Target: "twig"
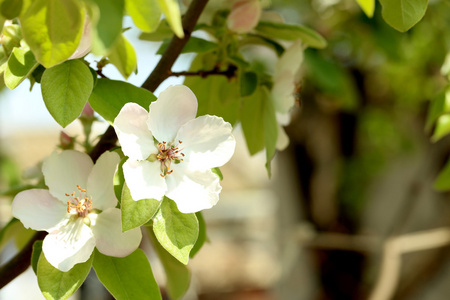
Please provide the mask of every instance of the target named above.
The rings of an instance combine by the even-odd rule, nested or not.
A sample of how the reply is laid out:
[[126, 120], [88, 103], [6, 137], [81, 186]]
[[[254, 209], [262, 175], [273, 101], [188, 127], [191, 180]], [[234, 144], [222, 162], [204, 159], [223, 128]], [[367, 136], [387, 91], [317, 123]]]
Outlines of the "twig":
[[169, 76], [199, 76], [203, 78], [213, 75], [221, 75], [226, 77], [230, 79], [236, 76], [237, 67], [234, 65], [230, 64], [226, 70], [221, 70], [217, 67], [211, 70], [206, 71], [202, 70], [194, 72], [186, 71], [179, 72], [175, 72], [169, 71]]

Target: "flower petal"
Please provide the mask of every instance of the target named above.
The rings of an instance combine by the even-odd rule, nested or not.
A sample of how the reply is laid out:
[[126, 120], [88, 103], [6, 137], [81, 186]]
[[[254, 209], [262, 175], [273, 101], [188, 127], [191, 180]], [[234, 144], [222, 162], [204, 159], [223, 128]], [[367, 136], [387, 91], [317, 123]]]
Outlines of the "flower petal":
[[46, 258], [51, 265], [60, 270], [66, 272], [72, 268], [75, 264], [87, 261], [90, 257], [95, 246], [95, 240], [91, 229], [83, 223], [83, 218], [78, 218], [78, 219], [49, 233], [44, 239], [42, 249]]
[[174, 172], [166, 177], [166, 181], [168, 186], [168, 191], [165, 195], [174, 201], [175, 201], [180, 212], [185, 213], [190, 213], [197, 212], [204, 209], [208, 209], [214, 206], [218, 202], [221, 189], [219, 179], [210, 169], [203, 171], [191, 171], [179, 164], [174, 167]]
[[303, 47], [300, 40], [296, 40], [289, 48], [288, 47], [277, 62], [275, 68], [275, 77], [277, 77], [288, 70], [291, 74], [296, 74], [298, 70], [299, 70], [303, 60]]
[[87, 191], [91, 197], [92, 195], [93, 207], [102, 210], [112, 207], [115, 207], [117, 203], [117, 199], [114, 192], [114, 184], [113, 180], [120, 158], [118, 154], [114, 152], [104, 152], [96, 162], [88, 178], [87, 187]]
[[180, 146], [186, 158], [184, 163], [188, 163], [190, 168], [194, 170], [204, 170], [224, 165], [231, 158], [234, 153], [236, 144], [234, 136], [232, 134], [232, 126], [220, 117], [205, 115], [190, 121], [181, 127], [175, 139], [183, 142]]
[[135, 228], [125, 232], [122, 232], [121, 214], [119, 209], [115, 208], [111, 208], [104, 211], [98, 215], [96, 221], [91, 226], [95, 239], [97, 249], [102, 253], [109, 256], [122, 257], [129, 255], [140, 245], [142, 234], [140, 228]]
[[294, 95], [295, 91], [295, 78], [292, 72], [285, 72], [279, 76], [275, 81], [271, 92], [273, 97], [274, 107], [276, 112], [284, 114], [288, 112], [295, 104], [295, 99]]
[[198, 105], [197, 100], [193, 92], [187, 87], [183, 85], [177, 85], [175, 86], [171, 86], [161, 93], [155, 102], [151, 103], [148, 122], [148, 126], [152, 132], [154, 137], [160, 142], [164, 141], [169, 142], [173, 141], [180, 127], [187, 122], [195, 118]]
[[113, 125], [124, 153], [126, 155], [136, 160], [144, 160], [151, 154], [157, 152], [154, 142], [152, 134], [147, 125], [148, 113], [144, 108], [135, 103], [127, 103], [122, 108], [118, 115], [115, 119]]
[[88, 176], [92, 169], [93, 163], [91, 159], [87, 154], [72, 150], [66, 150], [60, 153], [54, 152], [48, 157], [44, 159], [42, 169], [46, 184], [49, 188], [50, 193], [55, 197], [67, 204], [68, 197], [64, 194], [70, 194], [74, 191], [77, 191], [77, 184], [82, 188], [86, 188], [87, 180]]
[[15, 197], [12, 204], [12, 212], [13, 216], [21, 221], [25, 227], [40, 231], [41, 230], [51, 231], [56, 227], [63, 222], [67, 222], [68, 218], [67, 213], [67, 205], [65, 205], [60, 201], [51, 195], [48, 190], [38, 189], [31, 189], [18, 193]]
[[165, 180], [161, 176], [160, 162], [136, 161], [129, 159], [123, 164], [123, 170], [126, 183], [128, 185], [132, 197], [135, 201], [143, 199], [154, 199], [161, 200], [167, 189]]

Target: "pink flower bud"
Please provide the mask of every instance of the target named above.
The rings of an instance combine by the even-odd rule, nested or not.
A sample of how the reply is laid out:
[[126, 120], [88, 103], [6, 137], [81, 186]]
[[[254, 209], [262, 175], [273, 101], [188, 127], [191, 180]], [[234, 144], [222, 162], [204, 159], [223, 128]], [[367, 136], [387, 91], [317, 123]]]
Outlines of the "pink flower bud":
[[237, 0], [233, 5], [227, 19], [227, 25], [229, 29], [237, 33], [246, 33], [253, 29], [258, 23], [262, 12], [262, 8], [260, 0]]
[[65, 133], [66, 132], [61, 131], [59, 139], [60, 141], [60, 148], [65, 150], [69, 149], [73, 149], [74, 147], [74, 139]]
[[94, 111], [90, 105], [89, 102], [87, 102], [83, 109], [81, 113], [81, 117], [88, 118], [93, 118], [94, 114]]

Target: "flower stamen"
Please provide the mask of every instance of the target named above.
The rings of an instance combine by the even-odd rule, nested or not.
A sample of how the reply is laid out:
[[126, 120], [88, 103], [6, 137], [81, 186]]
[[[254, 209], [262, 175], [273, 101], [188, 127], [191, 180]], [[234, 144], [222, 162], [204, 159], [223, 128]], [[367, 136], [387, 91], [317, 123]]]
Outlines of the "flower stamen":
[[75, 196], [75, 191], [72, 192], [72, 194], [65, 194], [69, 199], [67, 202], [68, 207], [67, 209], [68, 213], [72, 214], [76, 214], [80, 217], [86, 217], [92, 209], [92, 200], [91, 198], [87, 196], [87, 192], [86, 189], [82, 189], [78, 184], [77, 188], [79, 192], [79, 197]]
[[155, 156], [161, 163], [161, 177], [164, 177], [169, 174], [173, 173], [173, 169], [171, 167], [172, 161], [176, 164], [181, 162], [185, 156], [181, 151], [184, 150], [178, 147], [183, 142], [179, 140], [177, 145], [173, 143], [167, 144], [165, 141], [158, 143], [157, 147], [160, 152]]

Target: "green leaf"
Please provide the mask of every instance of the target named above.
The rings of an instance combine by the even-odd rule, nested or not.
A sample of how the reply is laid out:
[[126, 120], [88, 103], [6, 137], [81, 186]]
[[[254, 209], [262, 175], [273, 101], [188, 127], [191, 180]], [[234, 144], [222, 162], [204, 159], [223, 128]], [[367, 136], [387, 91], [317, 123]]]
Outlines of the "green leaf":
[[370, 18], [373, 16], [375, 8], [375, 0], [356, 0], [359, 5], [366, 15]]
[[152, 242], [153, 247], [161, 261], [167, 277], [166, 284], [166, 289], [170, 298], [176, 300], [181, 298], [185, 294], [189, 287], [191, 275], [189, 269], [185, 265], [181, 263], [166, 251], [160, 244], [156, 238], [153, 231], [148, 227], [149, 236]]
[[[201, 53], [208, 52], [217, 48], [218, 44], [207, 40], [195, 37], [191, 37], [186, 44], [181, 53]], [[156, 54], [163, 54], [168, 45], [170, 41], [169, 40], [165, 40], [161, 45]]]
[[149, 221], [157, 212], [162, 202], [155, 199], [144, 199], [136, 201], [132, 199], [128, 186], [124, 183], [122, 191], [121, 213], [122, 219], [122, 229], [124, 232], [143, 225]]
[[442, 92], [432, 99], [428, 110], [426, 124], [425, 128], [427, 131], [431, 130], [431, 129], [433, 125], [440, 116], [444, 114], [450, 113], [450, 87], [446, 92]]
[[251, 95], [243, 98], [242, 105], [241, 116], [241, 120], [243, 132], [245, 137], [248, 149], [251, 155], [253, 155], [264, 149], [265, 144], [264, 139], [264, 102], [261, 88], [259, 88]]
[[119, 71], [126, 80], [136, 69], [137, 67], [137, 59], [135, 51], [133, 47], [129, 41], [122, 35], [121, 35], [108, 56], [111, 63], [116, 66]]
[[436, 126], [433, 135], [430, 139], [434, 142], [436, 142], [443, 137], [450, 133], [450, 114], [446, 114], [441, 116], [437, 119], [437, 121]]
[[0, 234], [0, 252], [6, 244], [14, 237], [17, 230], [17, 228], [23, 227], [23, 226], [19, 220], [15, 218], [13, 218], [1, 229]]
[[220, 181], [224, 180], [223, 179], [223, 175], [219, 167], [214, 167], [216, 168], [212, 168], [211, 170], [218, 178], [219, 176]]
[[43, 252], [42, 252], [39, 258], [37, 266], [37, 277], [39, 288], [46, 299], [51, 300], [61, 300], [66, 299], [74, 293], [79, 288], [86, 278], [92, 265], [93, 255], [86, 262], [77, 264], [73, 268], [66, 272], [63, 272], [53, 267], [47, 260]]
[[264, 103], [264, 137], [266, 153], [266, 168], [268, 172], [269, 178], [271, 175], [271, 162], [275, 154], [276, 150], [276, 146], [278, 135], [278, 124], [271, 94], [264, 85], [262, 88], [263, 89]]
[[160, 21], [161, 13], [158, 4], [156, 0], [125, 0], [126, 10], [133, 20], [134, 24], [140, 29], [145, 32], [153, 32], [157, 28]]
[[23, 0], [4, 0], [1, 2], [0, 9], [1, 13], [6, 19], [11, 20], [19, 16], [21, 12], [23, 5]]
[[93, 89], [93, 79], [89, 68], [81, 60], [70, 60], [61, 64], [45, 70], [42, 76], [41, 81], [42, 94], [46, 107], [55, 120], [63, 127], [67, 126], [79, 116], [87, 101]]
[[27, 51], [23, 49], [19, 48], [14, 48], [8, 60], [5, 71], [4, 76], [5, 85], [10, 89], [16, 88], [22, 81], [26, 79], [39, 64], [37, 63], [35, 58], [33, 54], [30, 50]]
[[437, 190], [441, 191], [445, 191], [450, 190], [450, 160], [448, 160], [446, 164], [439, 174], [435, 181], [434, 182], [433, 187]]
[[321, 35], [315, 31], [307, 27], [300, 25], [277, 23], [270, 22], [264, 21], [260, 21], [255, 30], [260, 34], [269, 38], [277, 39], [294, 41], [300, 39], [305, 44], [313, 48], [318, 48], [320, 49], [326, 47], [327, 43], [325, 39]]
[[47, 68], [49, 68], [68, 59], [76, 49], [80, 41], [84, 26], [85, 16], [85, 12], [77, 0], [35, 0], [20, 18], [24, 39], [30, 47], [38, 61]]
[[382, 15], [385, 21], [392, 27], [400, 32], [404, 32], [410, 29], [422, 19], [426, 11], [428, 4], [428, 0], [380, 0], [382, 7]]
[[159, 242], [167, 251], [184, 264], [187, 264], [189, 259], [189, 253], [193, 247], [198, 237], [199, 231], [199, 226], [198, 221], [194, 213], [186, 214], [180, 213], [175, 203], [175, 202], [165, 197], [162, 202], [160, 207], [154, 219], [153, 230]]
[[156, 97], [149, 91], [135, 86], [126, 82], [106, 79], [99, 79], [89, 98], [89, 102], [93, 109], [109, 122], [112, 123], [124, 105], [129, 102], [137, 103], [147, 110], [151, 102], [156, 100]]
[[15, 47], [19, 48], [21, 46], [20, 44], [21, 38], [22, 40], [22, 35], [20, 26], [16, 24], [8, 24], [3, 26], [2, 33], [2, 37], [1, 41], [2, 41], [1, 45], [4, 51], [6, 57], [9, 57], [11, 53]]
[[198, 238], [195, 244], [190, 253], [190, 258], [193, 258], [202, 247], [206, 241], [208, 241], [206, 230], [206, 225], [205, 221], [201, 212], [196, 212], [195, 214], [199, 223], [199, 233]]
[[146, 300], [144, 299], [154, 300], [161, 299], [159, 288], [154, 278], [150, 264], [142, 249], [138, 249], [126, 257], [112, 257], [101, 254], [98, 250], [95, 250], [95, 256], [93, 266], [98, 278], [113, 296], [118, 300]]
[[166, 39], [170, 39], [173, 35], [173, 33], [168, 24], [166, 20], [161, 20], [161, 21], [159, 25], [155, 31], [150, 33], [142, 33], [139, 37], [139, 39], [149, 41], [162, 41]]
[[284, 51], [284, 47], [282, 46], [278, 43], [269, 38], [254, 34], [248, 34], [242, 38], [239, 42], [239, 47], [241, 47], [247, 45], [261, 45], [271, 49], [278, 55], [276, 56], [280, 56], [282, 55]]
[[181, 39], [182, 38], [184, 37], [184, 32], [182, 27], [180, 10], [179, 8], [178, 1], [174, 0], [157, 0], [159, 6], [161, 11], [163, 12], [166, 18], [168, 23], [177, 37]]
[[251, 95], [256, 89], [258, 84], [258, 77], [256, 73], [254, 72], [246, 72], [241, 75], [240, 80], [240, 86], [241, 96], [243, 97]]
[[93, 26], [92, 31], [93, 39], [92, 52], [97, 55], [106, 55], [108, 52], [114, 45], [119, 38], [122, 32], [122, 22], [124, 9], [125, 7], [124, 0], [89, 0], [90, 2], [95, 4], [95, 7], [91, 7], [90, 12], [91, 17], [94, 21], [95, 26]]
[[31, 260], [31, 265], [33, 270], [36, 275], [37, 273], [37, 268], [39, 259], [42, 252], [42, 246], [43, 242], [42, 240], [38, 240], [33, 244]]

